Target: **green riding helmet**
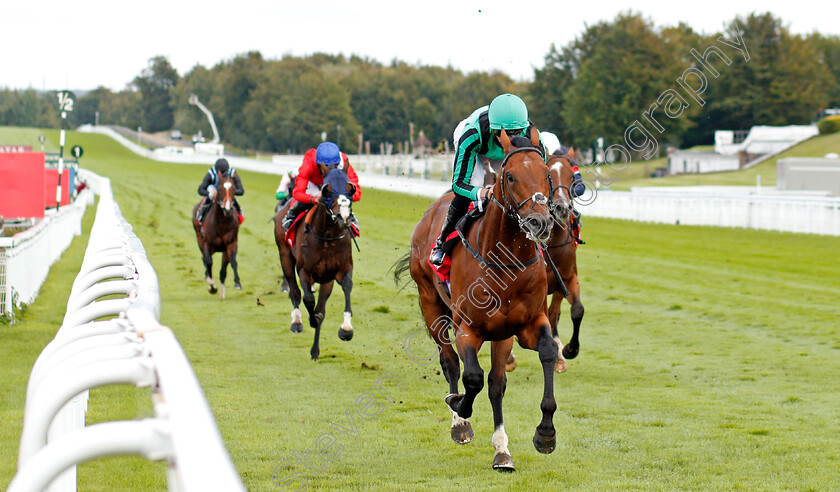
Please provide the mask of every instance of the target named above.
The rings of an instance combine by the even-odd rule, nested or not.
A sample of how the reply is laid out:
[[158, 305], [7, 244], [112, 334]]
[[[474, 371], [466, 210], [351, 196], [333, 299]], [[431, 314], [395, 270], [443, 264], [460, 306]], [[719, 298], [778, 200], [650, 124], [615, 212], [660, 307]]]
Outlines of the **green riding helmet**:
[[489, 107], [489, 122], [491, 130], [512, 130], [523, 129], [529, 126], [528, 111], [526, 106], [522, 99], [515, 95], [508, 93], [497, 96], [492, 102]]

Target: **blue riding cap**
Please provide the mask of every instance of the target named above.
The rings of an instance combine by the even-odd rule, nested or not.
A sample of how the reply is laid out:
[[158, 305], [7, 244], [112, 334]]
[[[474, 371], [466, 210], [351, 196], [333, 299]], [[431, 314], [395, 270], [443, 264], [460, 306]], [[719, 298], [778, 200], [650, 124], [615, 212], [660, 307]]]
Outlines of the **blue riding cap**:
[[316, 164], [333, 165], [341, 163], [341, 155], [338, 146], [332, 142], [324, 142], [319, 144], [316, 151]]

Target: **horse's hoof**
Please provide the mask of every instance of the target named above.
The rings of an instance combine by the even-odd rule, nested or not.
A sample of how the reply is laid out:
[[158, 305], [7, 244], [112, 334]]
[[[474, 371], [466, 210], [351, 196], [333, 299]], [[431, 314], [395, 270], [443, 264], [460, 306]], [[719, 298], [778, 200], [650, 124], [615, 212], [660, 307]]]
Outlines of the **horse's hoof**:
[[344, 330], [343, 328], [339, 328], [338, 333], [338, 337], [343, 341], [348, 341], [352, 340], [353, 336], [353, 330]]
[[573, 359], [578, 356], [579, 351], [579, 347], [573, 347], [570, 345], [566, 345], [565, 347], [564, 345], [562, 352], [563, 356], [567, 359]]
[[236, 282], [234, 286], [235, 289], [238, 290], [242, 290], [242, 287], [240, 283], [238, 282]]
[[506, 453], [500, 453], [495, 455], [493, 463], [493, 469], [504, 472], [511, 472], [515, 471], [515, 468], [512, 459], [510, 455]]
[[287, 280], [284, 278], [283, 282], [282, 282], [280, 290], [284, 293], [288, 293], [290, 290], [289, 284]]
[[311, 350], [310, 354], [313, 361], [317, 361], [319, 358], [320, 353], [319, 350]]
[[290, 329], [291, 333], [302, 333], [304, 328], [302, 323], [292, 323]]
[[566, 360], [562, 357], [558, 357], [555, 364], [555, 371], [559, 373], [563, 373], [567, 371], [567, 365]]
[[215, 294], [219, 291], [218, 290], [215, 285], [210, 285], [208, 288], [209, 293], [211, 294]]
[[533, 440], [533, 443], [537, 451], [543, 454], [548, 454], [552, 453], [555, 449], [556, 445], [556, 437], [554, 433], [550, 436], [542, 436], [538, 429], [535, 433]]
[[453, 425], [451, 429], [451, 437], [454, 442], [458, 444], [466, 444], [472, 441], [474, 437], [474, 432], [469, 421], [467, 420], [461, 420]]

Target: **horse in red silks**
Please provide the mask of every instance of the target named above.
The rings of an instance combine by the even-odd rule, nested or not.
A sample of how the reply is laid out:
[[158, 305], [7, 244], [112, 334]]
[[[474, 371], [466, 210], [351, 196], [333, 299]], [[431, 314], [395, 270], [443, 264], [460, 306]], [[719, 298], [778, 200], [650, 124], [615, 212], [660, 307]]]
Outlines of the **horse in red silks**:
[[[300, 334], [303, 328], [299, 307], [301, 296], [309, 315], [310, 326], [315, 329], [314, 341], [310, 353], [312, 360], [318, 360], [320, 354], [319, 341], [321, 326], [325, 316], [325, 307], [336, 280], [342, 288], [345, 296], [344, 320], [338, 331], [338, 338], [348, 342], [353, 336], [351, 300], [353, 264], [351, 244], [354, 232], [351, 226], [352, 200], [355, 188], [342, 168], [334, 168], [326, 175], [321, 190], [321, 200], [292, 225], [294, 239], [291, 245], [281, 220], [293, 202], [288, 203], [275, 214], [275, 236], [285, 280], [290, 287], [289, 296], [293, 305], [291, 331]], [[320, 283], [317, 304], [312, 289], [313, 283]], [[297, 281], [296, 272], [300, 279], [300, 288]]]
[[[429, 254], [453, 196], [448, 193], [434, 203], [413, 230], [411, 252], [394, 265], [397, 283], [407, 270], [417, 285], [426, 328], [439, 347], [441, 365], [451, 393], [445, 400], [452, 413], [451, 438], [461, 445], [471, 441], [474, 435], [470, 422], [474, 401], [484, 384], [484, 372], [478, 363], [478, 353], [485, 341], [491, 343], [491, 365], [488, 381], [495, 430], [492, 440], [495, 450], [493, 469], [514, 470], [514, 465], [507, 446], [508, 438], [503, 425], [502, 403], [506, 385], [506, 361], [511, 351], [515, 335], [521, 347], [537, 351], [543, 368], [544, 390], [541, 404], [542, 418], [533, 438], [534, 447], [541, 453], [550, 453], [555, 449], [556, 441], [553, 415], [556, 409], [553, 378], [559, 348], [552, 335], [546, 304], [546, 269], [536, 243], [548, 241], [552, 222], [548, 203], [549, 187], [548, 168], [544, 161], [537, 132], [533, 129], [529, 138], [514, 137], [513, 141], [502, 131], [499, 138], [506, 154], [493, 190], [493, 197], [483, 216], [472, 223], [462, 237], [464, 247], [456, 246], [451, 255], [450, 296], [428, 262]], [[459, 356], [464, 365], [463, 378], [465, 393], [457, 391], [460, 372]]]
[[211, 206], [206, 213], [202, 225], [196, 218], [197, 211], [202, 202], [200, 202], [194, 207], [192, 216], [199, 249], [201, 252], [206, 275], [205, 279], [210, 293], [215, 294], [217, 289], [212, 277], [212, 254], [219, 252], [223, 254], [219, 276], [220, 283], [221, 299], [225, 298], [225, 284], [228, 262], [231, 266], [234, 274], [234, 288], [241, 291], [241, 287], [236, 256], [238, 245], [238, 231], [240, 223], [239, 214], [234, 205], [235, 184], [231, 178], [220, 176], [216, 194]]

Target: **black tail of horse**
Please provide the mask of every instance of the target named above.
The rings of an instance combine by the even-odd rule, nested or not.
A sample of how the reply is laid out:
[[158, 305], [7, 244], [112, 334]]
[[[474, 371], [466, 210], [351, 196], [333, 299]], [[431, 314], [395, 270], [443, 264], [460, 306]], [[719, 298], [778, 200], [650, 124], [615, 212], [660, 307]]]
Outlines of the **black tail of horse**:
[[409, 271], [410, 267], [410, 252], [399, 259], [393, 264], [391, 268], [394, 272], [394, 278], [395, 286], [400, 290], [404, 289], [408, 282], [407, 280], [402, 286], [400, 285], [405, 274]]

